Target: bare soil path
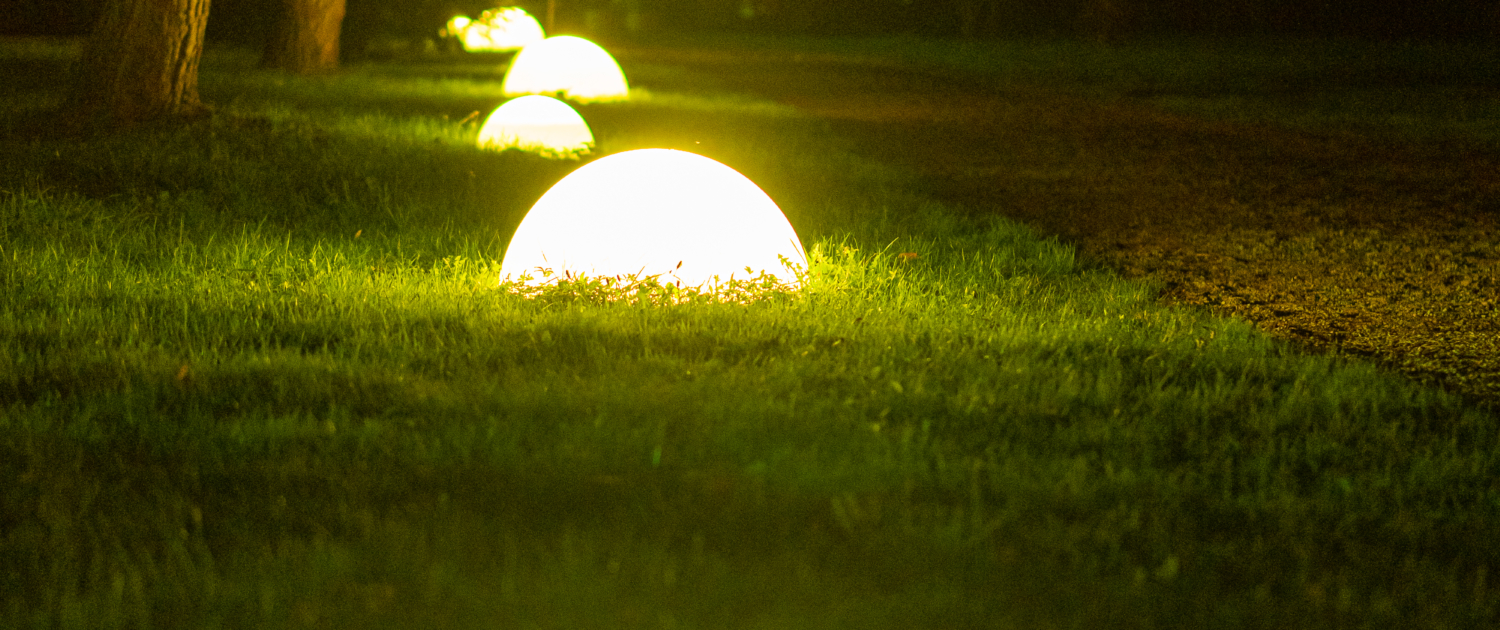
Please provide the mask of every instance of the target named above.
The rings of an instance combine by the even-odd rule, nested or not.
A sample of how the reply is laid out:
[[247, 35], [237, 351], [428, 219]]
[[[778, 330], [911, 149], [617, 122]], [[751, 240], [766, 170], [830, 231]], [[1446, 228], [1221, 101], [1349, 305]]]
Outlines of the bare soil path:
[[684, 65], [715, 77], [728, 87], [783, 102], [830, 121], [871, 157], [918, 172], [927, 194], [977, 214], [999, 214], [1027, 223], [1076, 245], [1084, 255], [1130, 276], [1156, 279], [1164, 302], [1205, 307], [1221, 315], [1247, 319], [1270, 334], [1304, 344], [1311, 349], [1363, 355], [1419, 380], [1451, 389], [1485, 406], [1500, 407], [1500, 154], [1474, 145], [1385, 141], [1344, 132], [1317, 133], [1266, 125], [1207, 121], [1169, 112], [1142, 100], [1086, 98], [1026, 85], [999, 85], [978, 77], [833, 56], [738, 55], [719, 52], [635, 48], [620, 56]]

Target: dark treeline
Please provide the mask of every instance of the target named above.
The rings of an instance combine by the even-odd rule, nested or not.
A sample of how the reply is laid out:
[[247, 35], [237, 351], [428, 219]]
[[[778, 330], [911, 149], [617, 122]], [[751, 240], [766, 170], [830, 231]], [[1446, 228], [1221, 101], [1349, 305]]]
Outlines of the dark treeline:
[[[738, 31], [835, 35], [901, 34], [961, 37], [1071, 36], [1105, 40], [1123, 40], [1146, 36], [1206, 34], [1275, 34], [1359, 37], [1377, 39], [1500, 39], [1500, 0], [994, 0], [553, 0], [558, 30], [575, 32]], [[475, 14], [497, 3], [472, 0], [349, 0], [344, 27], [345, 50], [357, 54], [374, 41], [431, 38], [446, 18], [457, 13]], [[0, 0], [0, 35], [81, 35], [87, 32], [102, 0]], [[213, 0], [209, 25], [209, 40], [254, 44], [264, 37], [281, 0]], [[498, 5], [519, 5], [540, 16], [546, 13], [547, 0], [502, 1]]]
[[1045, 36], [1124, 37], [1139, 35], [1208, 34], [1281, 34], [1394, 38], [1500, 38], [1500, 0], [1007, 0], [638, 0], [664, 8], [663, 15], [700, 15], [702, 21], [741, 28], [834, 34], [907, 33], [988, 37]]

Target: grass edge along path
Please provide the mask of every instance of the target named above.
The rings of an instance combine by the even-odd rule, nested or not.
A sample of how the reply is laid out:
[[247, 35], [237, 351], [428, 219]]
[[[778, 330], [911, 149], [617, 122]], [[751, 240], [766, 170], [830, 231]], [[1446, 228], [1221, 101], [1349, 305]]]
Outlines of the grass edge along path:
[[1125, 274], [1162, 282], [1164, 299], [1250, 320], [1263, 330], [1315, 350], [1365, 357], [1494, 408], [1500, 401], [1500, 190], [1500, 112], [1494, 78], [1500, 75], [1492, 45], [1251, 38], [1142, 41], [1114, 47], [1067, 41], [965, 42], [884, 38], [817, 41], [748, 38], [748, 56], [695, 47], [691, 41], [663, 50], [683, 62], [747, 75], [746, 68], [795, 66], [800, 81], [767, 81], [773, 69], [743, 85], [841, 122], [841, 129], [866, 139], [866, 152], [920, 173], [930, 195], [975, 212], [1003, 214], [1058, 235]]

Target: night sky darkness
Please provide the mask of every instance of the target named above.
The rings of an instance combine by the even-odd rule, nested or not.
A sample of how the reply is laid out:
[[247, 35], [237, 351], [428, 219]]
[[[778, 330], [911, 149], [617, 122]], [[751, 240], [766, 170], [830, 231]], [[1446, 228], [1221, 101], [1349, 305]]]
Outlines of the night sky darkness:
[[[582, 12], [622, 13], [636, 6], [662, 28], [673, 30], [739, 30], [836, 35], [879, 34], [956, 35], [959, 31], [959, 4], [970, 3], [977, 7], [976, 35], [989, 37], [1071, 35], [1084, 30], [1091, 3], [1103, 2], [1123, 8], [1123, 28], [1130, 35], [1207, 34], [1280, 34], [1363, 37], [1381, 39], [1500, 39], [1500, 0], [1442, 0], [1430, 3], [1410, 0], [1347, 0], [1328, 2], [1297, 0], [853, 0], [557, 0], [561, 20], [581, 21]], [[470, 0], [349, 0], [344, 37], [357, 41], [386, 37], [426, 37], [429, 23], [438, 24], [454, 12], [477, 13], [492, 4]], [[0, 0], [0, 35], [85, 35], [103, 0]], [[278, 0], [213, 0], [210, 18], [210, 40], [249, 44], [259, 39]], [[522, 6], [538, 15], [545, 9], [545, 0], [523, 0], [503, 3]], [[753, 10], [747, 20], [744, 9], [747, 2]]]

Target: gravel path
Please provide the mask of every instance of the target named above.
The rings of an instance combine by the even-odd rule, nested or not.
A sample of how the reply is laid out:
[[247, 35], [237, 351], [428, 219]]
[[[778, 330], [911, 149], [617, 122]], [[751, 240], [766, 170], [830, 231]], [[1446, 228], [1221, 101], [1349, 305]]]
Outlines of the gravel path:
[[875, 159], [918, 172], [928, 194], [974, 213], [998, 213], [1059, 235], [1089, 257], [1131, 276], [1159, 280], [1163, 302], [1205, 307], [1221, 315], [1244, 318], [1271, 334], [1313, 349], [1365, 356], [1419, 380], [1454, 390], [1487, 407], [1500, 408], [1500, 154], [1467, 145], [1384, 141], [1343, 133], [1313, 133], [1263, 125], [1202, 121], [1131, 99], [1087, 99], [1029, 86], [993, 86], [972, 77], [832, 56], [742, 55], [700, 51], [631, 49], [620, 56], [682, 65], [717, 78], [728, 88], [770, 98], [827, 119]]

